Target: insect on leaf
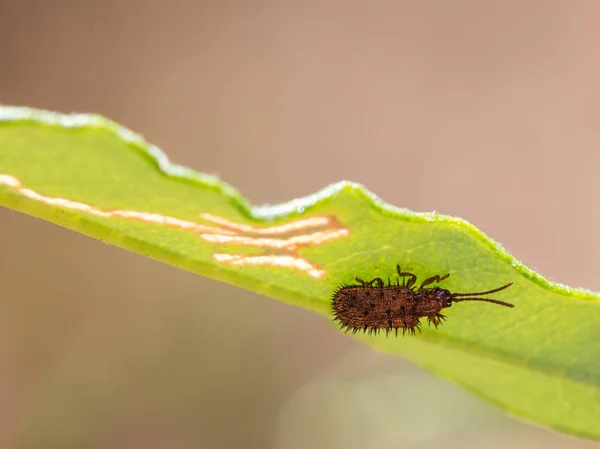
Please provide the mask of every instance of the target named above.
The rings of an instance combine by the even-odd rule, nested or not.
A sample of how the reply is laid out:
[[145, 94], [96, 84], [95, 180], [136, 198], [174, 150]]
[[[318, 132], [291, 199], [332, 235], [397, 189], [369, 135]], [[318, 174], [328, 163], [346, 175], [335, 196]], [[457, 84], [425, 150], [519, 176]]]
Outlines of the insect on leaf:
[[356, 279], [397, 279], [396, 264], [422, 280], [436, 275], [451, 274], [434, 285], [451, 292], [483, 292], [513, 282], [511, 287], [494, 294], [493, 298], [516, 306], [512, 308], [469, 300], [443, 310], [447, 320], [438, 328], [424, 324], [415, 336], [357, 333], [355, 337], [378, 350], [405, 357], [457, 383], [514, 414], [569, 433], [600, 440], [600, 295], [580, 289], [574, 289], [550, 282], [521, 264], [475, 227], [459, 219], [428, 213], [417, 213], [387, 205], [359, 185], [348, 182], [337, 183], [313, 195], [273, 207], [251, 207], [234, 188], [216, 179], [170, 163], [164, 153], [132, 132], [101, 117], [92, 115], [66, 115], [25, 108], [0, 107], [0, 205], [38, 217], [87, 235], [201, 275], [239, 286], [313, 311], [334, 322], [332, 295], [343, 285], [356, 284]]

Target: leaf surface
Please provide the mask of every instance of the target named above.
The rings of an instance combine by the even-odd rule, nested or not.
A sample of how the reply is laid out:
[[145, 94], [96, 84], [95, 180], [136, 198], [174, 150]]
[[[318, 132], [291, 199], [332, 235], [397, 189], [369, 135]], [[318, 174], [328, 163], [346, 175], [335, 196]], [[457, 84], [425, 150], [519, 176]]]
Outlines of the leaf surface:
[[397, 263], [422, 279], [437, 274], [452, 274], [442, 285], [450, 290], [465, 292], [491, 289], [512, 281], [515, 285], [493, 297], [516, 304], [514, 310], [481, 302], [459, 303], [444, 311], [448, 319], [438, 330], [424, 326], [421, 335], [403, 337], [356, 335], [365, 343], [381, 351], [403, 356], [457, 383], [519, 416], [572, 434], [600, 440], [600, 295], [552, 283], [524, 266], [478, 229], [461, 219], [429, 213], [417, 213], [387, 205], [358, 184], [342, 181], [312, 195], [276, 206], [251, 207], [235, 189], [213, 177], [170, 163], [161, 150], [145, 142], [140, 136], [102, 117], [82, 114], [66, 115], [26, 108], [0, 107], [0, 205], [38, 217], [103, 241], [207, 277], [230, 283], [316, 312], [331, 320], [331, 295], [338, 286], [354, 282], [354, 277], [395, 279]]

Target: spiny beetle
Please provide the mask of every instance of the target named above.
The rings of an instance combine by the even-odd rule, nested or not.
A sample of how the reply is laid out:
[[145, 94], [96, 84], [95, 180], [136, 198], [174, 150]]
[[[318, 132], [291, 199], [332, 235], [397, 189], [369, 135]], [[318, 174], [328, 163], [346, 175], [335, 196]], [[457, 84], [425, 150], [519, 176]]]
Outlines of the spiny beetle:
[[450, 307], [453, 303], [463, 301], [483, 301], [513, 308], [513, 304], [480, 296], [499, 292], [511, 286], [512, 282], [495, 289], [481, 292], [463, 293], [452, 293], [448, 290], [437, 287], [426, 287], [433, 283], [442, 281], [448, 278], [449, 274], [433, 276], [424, 280], [418, 289], [414, 289], [418, 276], [408, 272], [402, 272], [400, 266], [396, 265], [398, 276], [396, 285], [392, 285], [389, 280], [387, 287], [380, 277], [367, 282], [357, 277], [356, 281], [361, 285], [343, 285], [335, 291], [332, 301], [332, 307], [335, 318], [340, 324], [340, 328], [355, 333], [359, 331], [377, 334], [381, 330], [385, 330], [388, 335], [393, 329], [398, 335], [398, 329], [402, 329], [402, 333], [408, 332], [414, 335], [416, 329], [420, 331], [420, 318], [425, 317], [437, 328], [445, 318], [440, 310]]

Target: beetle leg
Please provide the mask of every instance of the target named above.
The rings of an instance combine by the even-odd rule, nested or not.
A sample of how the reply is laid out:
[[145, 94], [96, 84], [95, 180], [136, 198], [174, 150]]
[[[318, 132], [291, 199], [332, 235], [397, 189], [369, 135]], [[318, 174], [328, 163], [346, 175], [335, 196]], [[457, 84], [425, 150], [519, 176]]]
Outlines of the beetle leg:
[[442, 281], [448, 278], [450, 274], [449, 273], [442, 276], [438, 275], [433, 276], [424, 280], [419, 288], [420, 289], [424, 288], [424, 287], [433, 283]]
[[380, 278], [376, 278], [368, 282], [358, 278], [355, 279], [364, 287], [372, 287], [375, 282], [379, 288], [380, 286], [380, 288], [384, 286], [384, 281]]
[[412, 288], [416, 282], [417, 278], [417, 276], [411, 273], [407, 272], [401, 272], [401, 270], [400, 265], [397, 265], [396, 269], [397, 267], [398, 276], [403, 278], [405, 277], [409, 277], [409, 279], [406, 284], [407, 288]]
[[428, 320], [430, 324], [433, 323], [433, 324], [437, 329], [439, 325], [441, 325], [443, 320], [445, 320], [445, 316], [439, 313], [436, 313], [428, 316]]

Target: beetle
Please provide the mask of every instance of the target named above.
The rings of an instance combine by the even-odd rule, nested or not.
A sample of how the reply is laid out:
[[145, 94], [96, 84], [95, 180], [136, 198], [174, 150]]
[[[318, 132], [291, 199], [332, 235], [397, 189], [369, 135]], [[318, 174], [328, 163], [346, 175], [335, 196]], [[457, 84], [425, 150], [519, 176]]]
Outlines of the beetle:
[[448, 278], [449, 274], [432, 276], [426, 279], [416, 289], [417, 276], [409, 272], [402, 272], [400, 265], [396, 265], [398, 276], [396, 285], [392, 285], [388, 278], [388, 285], [379, 277], [368, 282], [356, 277], [357, 285], [343, 285], [335, 291], [332, 300], [332, 311], [341, 328], [354, 333], [360, 331], [377, 334], [381, 330], [385, 330], [387, 335], [393, 330], [398, 336], [398, 329], [402, 329], [403, 335], [407, 332], [414, 335], [416, 329], [420, 331], [420, 319], [425, 317], [437, 328], [446, 317], [440, 312], [454, 303], [464, 301], [482, 301], [513, 308], [514, 304], [481, 296], [499, 292], [511, 286], [512, 282], [488, 291], [464, 293], [454, 293], [439, 287], [427, 287], [434, 283], [440, 282]]

